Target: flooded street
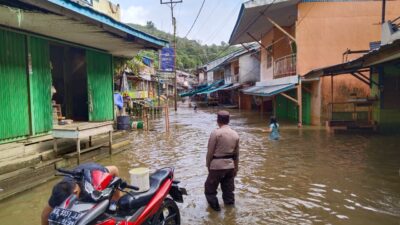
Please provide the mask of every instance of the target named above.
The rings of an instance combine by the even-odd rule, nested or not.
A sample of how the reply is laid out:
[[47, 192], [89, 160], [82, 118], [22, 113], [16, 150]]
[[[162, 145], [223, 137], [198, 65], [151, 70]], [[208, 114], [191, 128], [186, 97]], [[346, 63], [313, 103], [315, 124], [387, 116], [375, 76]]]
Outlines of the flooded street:
[[[323, 130], [307, 127], [299, 129], [292, 125], [281, 124], [282, 140], [274, 142], [269, 141], [266, 133], [261, 132], [267, 125], [268, 118], [255, 112], [241, 112], [232, 110], [231, 125], [240, 135], [240, 161], [238, 177], [236, 179], [236, 208], [222, 206], [222, 211], [218, 213], [208, 208], [203, 192], [207, 171], [205, 166], [206, 146], [210, 132], [216, 127], [216, 111], [211, 110], [194, 112], [190, 109], [180, 108], [176, 115], [171, 110], [171, 133], [166, 135], [162, 120], [153, 122], [155, 129], [149, 132], [132, 132], [132, 149], [101, 161], [104, 165], [113, 164], [120, 168], [122, 177], [128, 178], [128, 169], [140, 166], [150, 167], [153, 171], [158, 168], [169, 166], [175, 166], [175, 176], [187, 190], [189, 195], [184, 197], [184, 203], [179, 205], [181, 210], [182, 224], [350, 224], [378, 224], [382, 225], [400, 224], [400, 136], [391, 136], [344, 134], [328, 134]], [[0, 203], [0, 225], [31, 225], [40, 223], [40, 213], [50, 193], [55, 180]], [[220, 192], [218, 196], [222, 203]]]

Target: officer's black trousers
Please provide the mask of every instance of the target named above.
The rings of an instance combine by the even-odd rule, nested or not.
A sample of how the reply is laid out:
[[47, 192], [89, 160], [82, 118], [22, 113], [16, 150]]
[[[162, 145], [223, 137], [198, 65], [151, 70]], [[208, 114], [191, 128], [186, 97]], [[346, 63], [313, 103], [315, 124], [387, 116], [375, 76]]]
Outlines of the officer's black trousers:
[[225, 204], [234, 204], [235, 201], [234, 196], [234, 169], [227, 169], [225, 170], [210, 170], [207, 179], [205, 183], [205, 195], [207, 200], [209, 204], [213, 206], [218, 205], [218, 200], [216, 196], [217, 194], [217, 189], [219, 185], [220, 184], [221, 184], [222, 194], [223, 200]]

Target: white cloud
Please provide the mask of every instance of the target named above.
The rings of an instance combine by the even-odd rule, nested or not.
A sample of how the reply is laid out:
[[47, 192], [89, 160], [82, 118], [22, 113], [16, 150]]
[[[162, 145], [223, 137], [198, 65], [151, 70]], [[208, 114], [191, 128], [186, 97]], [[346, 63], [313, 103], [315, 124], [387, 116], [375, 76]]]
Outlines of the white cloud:
[[133, 23], [138, 24], [145, 25], [148, 19], [149, 11], [148, 11], [141, 6], [130, 6], [126, 9], [122, 8], [121, 13], [121, 18], [122, 22], [127, 23]]

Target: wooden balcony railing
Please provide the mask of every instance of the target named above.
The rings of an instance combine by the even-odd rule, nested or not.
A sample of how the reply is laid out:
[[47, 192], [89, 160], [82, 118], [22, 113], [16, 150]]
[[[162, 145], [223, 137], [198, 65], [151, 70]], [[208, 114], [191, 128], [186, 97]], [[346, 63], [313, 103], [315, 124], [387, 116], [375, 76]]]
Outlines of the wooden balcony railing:
[[296, 58], [296, 54], [292, 54], [280, 58], [274, 61], [274, 73], [273, 75], [274, 79], [288, 76], [296, 75], [296, 62], [297, 62]]

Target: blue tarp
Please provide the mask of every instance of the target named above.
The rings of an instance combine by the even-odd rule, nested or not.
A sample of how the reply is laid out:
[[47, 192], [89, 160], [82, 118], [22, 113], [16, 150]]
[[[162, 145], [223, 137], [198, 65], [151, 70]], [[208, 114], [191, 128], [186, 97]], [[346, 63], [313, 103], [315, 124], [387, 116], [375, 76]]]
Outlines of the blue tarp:
[[123, 96], [122, 98], [121, 94], [117, 93], [114, 93], [114, 104], [120, 109], [124, 108], [123, 107]]

